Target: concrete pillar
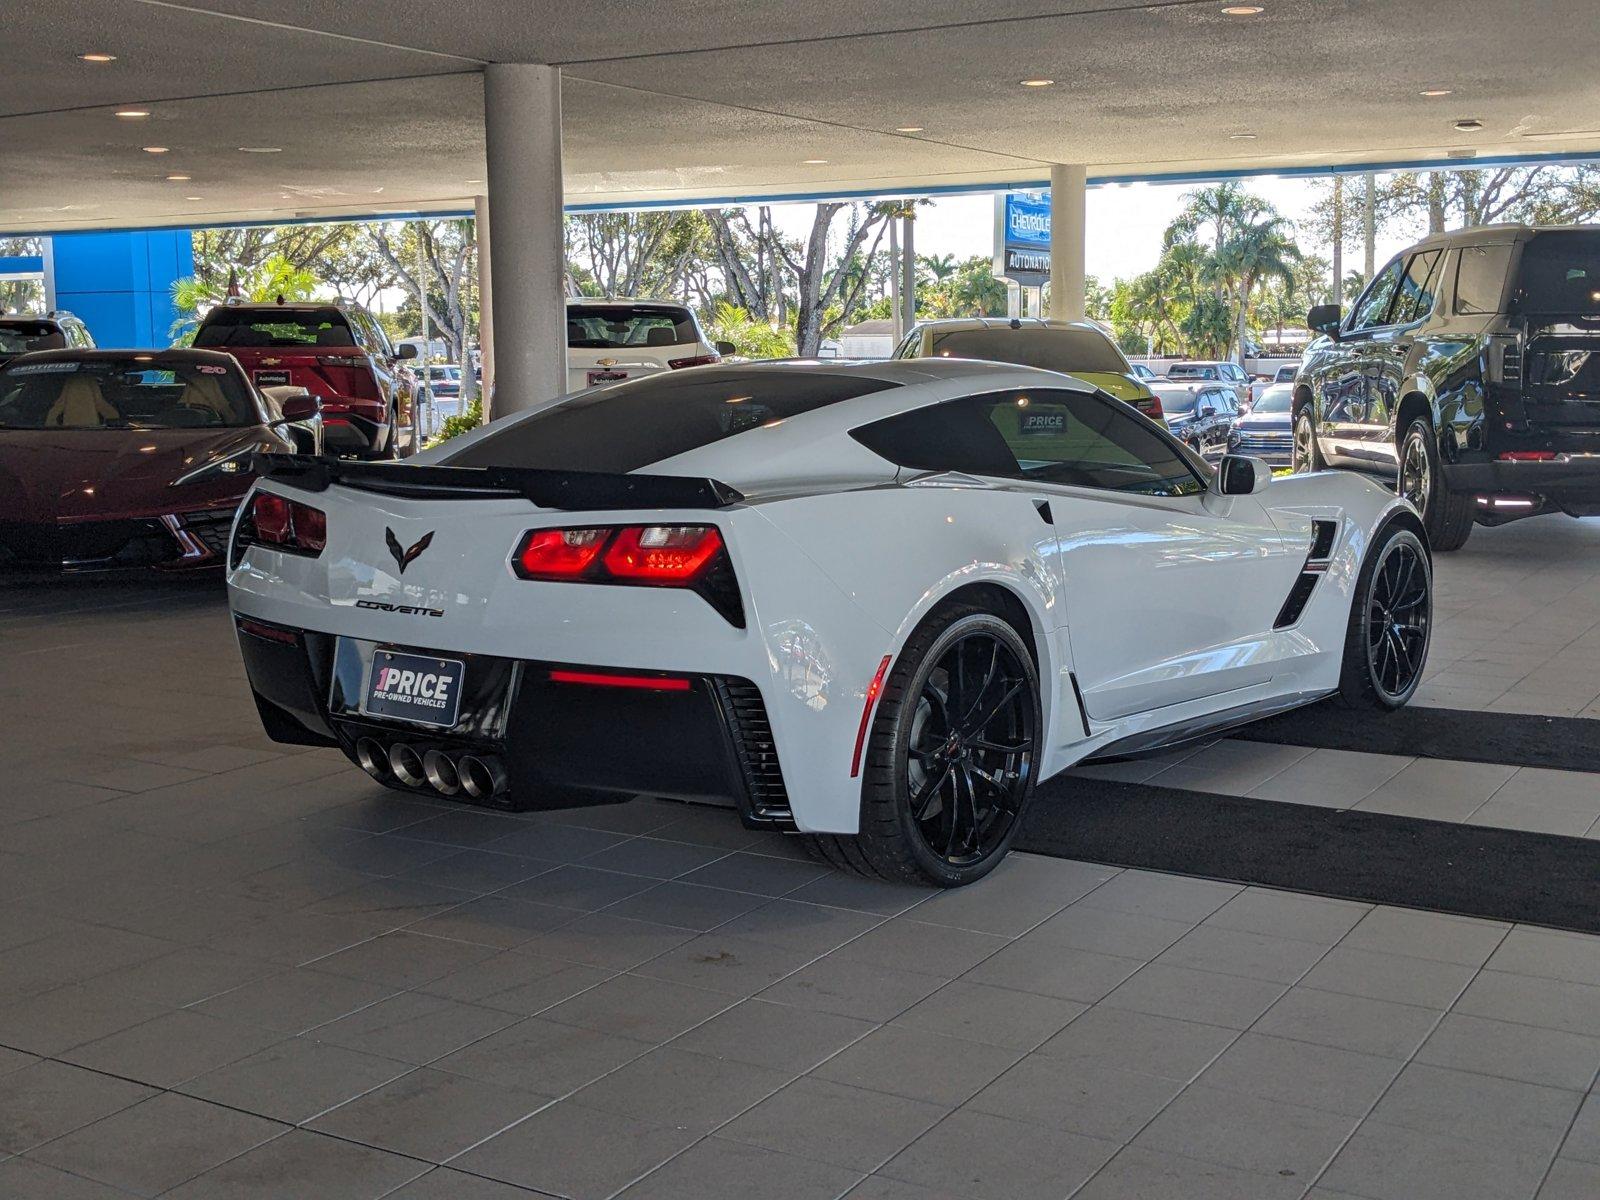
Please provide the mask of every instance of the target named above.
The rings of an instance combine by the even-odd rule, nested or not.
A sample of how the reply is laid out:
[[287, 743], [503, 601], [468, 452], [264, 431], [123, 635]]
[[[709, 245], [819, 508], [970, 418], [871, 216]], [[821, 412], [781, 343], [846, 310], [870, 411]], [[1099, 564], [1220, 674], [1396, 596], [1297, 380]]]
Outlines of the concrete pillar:
[[1057, 165], [1051, 167], [1051, 293], [1049, 315], [1054, 320], [1080, 320], [1086, 316], [1086, 168], [1080, 164]]
[[[475, 234], [477, 242], [479, 309], [480, 331], [479, 337], [482, 370], [481, 397], [488, 397], [494, 384], [492, 271], [490, 222], [488, 196], [478, 194], [475, 198]], [[485, 399], [483, 409], [487, 420], [489, 405]]]
[[899, 219], [891, 216], [888, 220], [889, 252], [889, 283], [890, 309], [896, 346], [907, 331], [904, 324], [904, 316], [900, 296], [900, 285], [902, 273], [899, 240]]
[[1364, 250], [1364, 279], [1369, 282], [1373, 277], [1376, 269], [1376, 219], [1375, 196], [1376, 177], [1374, 173], [1366, 172], [1364, 179], [1364, 199], [1363, 222]]
[[498, 282], [494, 309], [500, 334], [496, 355], [497, 386], [491, 418], [530, 408], [567, 391], [560, 74], [557, 68], [542, 65], [490, 63], [484, 75], [488, 202], [494, 228], [491, 256], [491, 277]]

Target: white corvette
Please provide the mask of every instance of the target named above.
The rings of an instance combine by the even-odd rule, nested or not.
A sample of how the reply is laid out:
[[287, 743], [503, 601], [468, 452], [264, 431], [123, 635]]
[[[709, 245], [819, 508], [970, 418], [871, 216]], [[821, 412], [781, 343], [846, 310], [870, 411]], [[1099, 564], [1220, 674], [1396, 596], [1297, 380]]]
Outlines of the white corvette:
[[1420, 677], [1431, 625], [1431, 561], [1415, 511], [1376, 485], [1346, 471], [1275, 479], [1260, 461], [1231, 457], [1213, 472], [1156, 424], [1079, 380], [1027, 368], [951, 360], [722, 366], [665, 374], [564, 397], [396, 465], [274, 458], [236, 523], [228, 583], [246, 665], [267, 732], [281, 741], [338, 746], [378, 781], [399, 789], [521, 809], [613, 802], [641, 793], [731, 804], [748, 825], [806, 833], [828, 860], [889, 878], [955, 885], [980, 877], [1006, 852], [1037, 781], [1083, 760], [1170, 745], [1331, 694], [1383, 709], [1406, 703]]

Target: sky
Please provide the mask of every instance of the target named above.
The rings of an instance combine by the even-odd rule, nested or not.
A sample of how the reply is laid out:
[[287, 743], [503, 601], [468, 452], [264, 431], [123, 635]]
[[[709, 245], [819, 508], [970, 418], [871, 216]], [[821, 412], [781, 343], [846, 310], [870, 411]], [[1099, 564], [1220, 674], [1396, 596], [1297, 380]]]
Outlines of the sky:
[[[1117, 278], [1130, 278], [1154, 267], [1159, 259], [1164, 229], [1183, 207], [1183, 197], [1196, 188], [1196, 184], [1139, 184], [1091, 187], [1087, 200], [1087, 273], [1106, 284]], [[959, 259], [993, 252], [993, 197], [986, 195], [940, 197], [918, 209], [915, 249], [919, 256], [953, 254]], [[1261, 177], [1245, 181], [1249, 190], [1267, 200], [1292, 221], [1306, 217], [1317, 196], [1311, 182], [1300, 178]], [[801, 238], [809, 231], [814, 205], [789, 204], [774, 207], [774, 221], [788, 234]], [[1379, 264], [1416, 238], [1380, 236], [1376, 243]], [[1347, 268], [1360, 269], [1359, 249]]]

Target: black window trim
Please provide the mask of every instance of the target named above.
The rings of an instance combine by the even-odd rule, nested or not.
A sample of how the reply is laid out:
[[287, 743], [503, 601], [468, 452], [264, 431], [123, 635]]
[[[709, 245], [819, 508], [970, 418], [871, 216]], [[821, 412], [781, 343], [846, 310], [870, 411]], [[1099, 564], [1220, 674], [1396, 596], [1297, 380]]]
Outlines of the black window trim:
[[[1351, 306], [1348, 326], [1343, 332], [1347, 335], [1364, 335], [1391, 328], [1389, 320], [1410, 256], [1404, 252], [1392, 258], [1376, 271]], [[1363, 303], [1388, 271], [1398, 265], [1400, 269], [1395, 282], [1395, 291], [1390, 297], [1380, 320], [1372, 324], [1357, 329], [1353, 322]]]

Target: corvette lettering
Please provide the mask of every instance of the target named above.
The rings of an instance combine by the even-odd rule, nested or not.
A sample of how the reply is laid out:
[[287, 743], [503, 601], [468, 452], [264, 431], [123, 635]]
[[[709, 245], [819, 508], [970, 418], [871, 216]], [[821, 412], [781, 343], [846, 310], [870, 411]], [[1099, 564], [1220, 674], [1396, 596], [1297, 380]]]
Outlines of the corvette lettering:
[[355, 602], [357, 608], [397, 613], [403, 615], [415, 615], [441, 618], [446, 614], [441, 610], [419, 606], [405, 605], [398, 605], [386, 602], [370, 600], [359, 600]]

